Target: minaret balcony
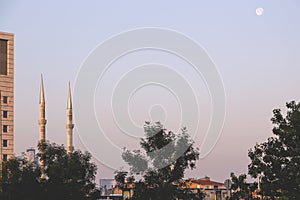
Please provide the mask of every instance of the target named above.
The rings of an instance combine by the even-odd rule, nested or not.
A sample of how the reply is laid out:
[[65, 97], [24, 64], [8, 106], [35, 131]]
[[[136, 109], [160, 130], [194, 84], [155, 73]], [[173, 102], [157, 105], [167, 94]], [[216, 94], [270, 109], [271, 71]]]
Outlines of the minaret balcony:
[[66, 128], [69, 129], [73, 129], [74, 128], [74, 124], [66, 124]]
[[40, 119], [39, 121], [38, 119], [38, 124], [41, 125], [45, 125], [47, 122], [47, 120], [45, 119]]

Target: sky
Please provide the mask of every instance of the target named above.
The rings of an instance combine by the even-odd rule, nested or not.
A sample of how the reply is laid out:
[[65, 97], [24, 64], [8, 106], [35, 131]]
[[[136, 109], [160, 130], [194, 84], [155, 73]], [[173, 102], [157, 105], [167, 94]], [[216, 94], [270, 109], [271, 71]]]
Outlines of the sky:
[[[152, 27], [175, 31], [189, 37], [203, 48], [215, 65], [220, 75], [225, 91], [226, 114], [221, 136], [212, 150], [207, 156], [197, 162], [197, 169], [186, 173], [186, 177], [197, 177], [210, 176], [212, 180], [223, 181], [229, 177], [230, 172], [247, 173], [247, 166], [250, 162], [246, 152], [258, 142], [262, 142], [272, 135], [272, 125], [270, 119], [274, 108], [284, 109], [286, 102], [293, 100], [300, 101], [300, 94], [297, 89], [300, 72], [299, 55], [300, 49], [299, 0], [267, 0], [187, 1], [101, 1], [12, 1], [0, 0], [0, 31], [15, 33], [15, 152], [18, 156], [29, 147], [36, 147], [39, 135], [37, 122], [39, 109], [38, 103], [40, 74], [44, 76], [45, 93], [46, 97], [47, 139], [58, 144], [65, 144], [65, 118], [68, 81], [73, 89], [84, 63], [100, 44], [112, 37], [130, 30]], [[152, 63], [159, 63], [169, 67], [167, 73], [172, 69], [178, 72], [192, 88], [196, 96], [196, 104], [200, 107], [199, 129], [194, 138], [196, 147], [200, 147], [210, 123], [212, 108], [209, 90], [203, 78], [195, 76], [190, 66], [174, 55], [155, 50], [146, 50], [127, 55], [117, 60], [102, 79], [98, 81], [94, 91], [95, 115], [99, 123], [103, 125], [103, 130], [111, 143], [119, 148], [126, 147], [130, 149], [138, 148], [138, 139], [122, 132], [117, 126], [121, 125], [111, 119], [112, 112], [118, 118], [118, 111], [114, 112], [107, 105], [126, 101], [132, 122], [141, 134], [144, 121], [162, 121], [169, 130], [180, 131], [181, 127], [187, 125], [180, 122], [195, 120], [190, 117], [183, 118], [176, 97], [180, 92], [173, 93], [167, 88], [152, 85], [144, 86], [132, 93], [130, 99], [113, 99], [115, 83], [119, 81], [135, 66]], [[75, 122], [74, 140], [75, 148], [90, 150], [89, 144], [85, 143], [84, 138], [93, 137], [93, 133], [84, 133], [78, 130]], [[98, 166], [98, 178], [112, 178], [114, 170], [95, 159]], [[100, 141], [96, 136], [93, 145], [99, 145], [100, 154], [110, 155], [109, 149], [103, 149]], [[193, 102], [182, 110], [194, 110]], [[256, 14], [256, 8], [264, 8], [261, 16]], [[141, 76], [132, 73], [131, 80]], [[179, 88], [181, 83], [174, 83], [174, 88]]]

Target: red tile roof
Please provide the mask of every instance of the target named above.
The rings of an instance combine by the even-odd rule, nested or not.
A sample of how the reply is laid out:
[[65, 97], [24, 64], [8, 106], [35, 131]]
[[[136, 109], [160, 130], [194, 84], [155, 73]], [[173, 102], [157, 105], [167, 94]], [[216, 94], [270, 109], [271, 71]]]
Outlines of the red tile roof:
[[208, 178], [200, 178], [202, 179], [193, 180], [192, 182], [197, 184], [204, 185], [209, 185], [216, 186], [214, 185], [218, 186], [222, 186], [225, 184], [218, 182], [212, 181]]

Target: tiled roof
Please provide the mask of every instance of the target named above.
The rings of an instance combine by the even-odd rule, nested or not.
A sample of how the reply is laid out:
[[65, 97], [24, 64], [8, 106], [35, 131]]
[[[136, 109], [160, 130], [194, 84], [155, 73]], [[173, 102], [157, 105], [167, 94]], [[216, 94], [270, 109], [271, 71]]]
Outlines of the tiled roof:
[[193, 180], [192, 182], [197, 184], [204, 185], [209, 185], [216, 186], [214, 185], [218, 186], [222, 186], [225, 184], [218, 182], [212, 181], [209, 179], [203, 178], [205, 179], [201, 179]]

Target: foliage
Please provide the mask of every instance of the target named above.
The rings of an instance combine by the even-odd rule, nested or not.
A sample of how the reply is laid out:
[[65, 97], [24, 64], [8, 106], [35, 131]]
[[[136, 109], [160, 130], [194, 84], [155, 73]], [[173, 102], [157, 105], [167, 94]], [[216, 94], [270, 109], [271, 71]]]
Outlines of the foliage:
[[[28, 200], [33, 199], [41, 199], [41, 186], [38, 180], [40, 173], [34, 164], [27, 161], [27, 160], [19, 158], [14, 158], [2, 163], [2, 176], [0, 179], [1, 195], [1, 199], [11, 200], [18, 199]], [[34, 193], [35, 197], [32, 197]]]
[[116, 170], [118, 171], [115, 171], [115, 175], [114, 179], [116, 180], [117, 186], [118, 188], [122, 189], [128, 186], [129, 184], [133, 184], [135, 180], [134, 176], [132, 175], [130, 175], [129, 177], [128, 172], [120, 170]]
[[47, 178], [47, 179], [44, 185], [47, 189], [46, 191], [48, 194], [49, 199], [76, 199], [80, 200], [84, 199], [88, 199], [93, 196], [95, 188], [95, 182], [94, 184], [96, 169], [97, 171], [95, 164], [90, 162], [92, 156], [87, 152], [83, 153], [80, 151], [75, 151], [71, 153], [67, 153], [64, 146], [52, 145], [44, 143], [39, 146], [39, 148], [43, 154], [39, 154], [41, 160], [43, 164], [44, 172]]
[[17, 158], [10, 159], [9, 161], [3, 163], [2, 179], [0, 180], [1, 184], [3, 199], [9, 200], [22, 199], [42, 199], [47, 200], [53, 199], [62, 200], [66, 199], [79, 200], [97, 199], [98, 193], [94, 183], [96, 170], [95, 164], [91, 162], [91, 156], [88, 152], [83, 153], [80, 151], [76, 151], [69, 153], [67, 153], [64, 147], [55, 144], [43, 143], [39, 145], [40, 152], [38, 155], [42, 164], [40, 168], [29, 162], [23, 159]]
[[243, 199], [252, 199], [252, 197], [251, 192], [252, 192], [257, 188], [257, 184], [256, 183], [252, 184], [248, 184], [246, 180], [247, 176], [246, 174], [242, 174], [238, 176], [237, 176], [233, 173], [230, 174], [231, 178], [232, 186], [231, 185], [232, 192], [233, 190], [231, 197], [232, 200]]
[[261, 175], [261, 191], [262, 195], [273, 199], [280, 196], [285, 196], [291, 199], [300, 199], [300, 125], [300, 103], [296, 103], [293, 101], [286, 104], [287, 110], [287, 116], [283, 116], [280, 109], [275, 109], [273, 112], [274, 116], [271, 120], [274, 125], [273, 132], [275, 136], [271, 137], [265, 142], [258, 144], [252, 149], [249, 150], [248, 156], [250, 157], [251, 161], [248, 167], [250, 175], [255, 178]]
[[135, 183], [134, 193], [132, 199], [142, 199], [146, 200], [149, 199], [164, 200], [173, 199], [179, 195], [179, 193], [183, 195], [178, 188], [179, 183], [183, 180], [185, 169], [194, 169], [196, 160], [199, 158], [199, 151], [193, 147], [194, 142], [190, 138], [185, 127], [182, 129], [182, 133], [176, 134], [163, 128], [162, 124], [158, 122], [153, 124], [146, 122], [144, 127], [145, 133], [145, 138], [142, 139], [140, 143], [142, 150], [138, 150], [130, 151], [125, 149], [122, 156], [125, 162], [129, 164], [131, 173], [137, 175], [142, 175], [142, 179]]

